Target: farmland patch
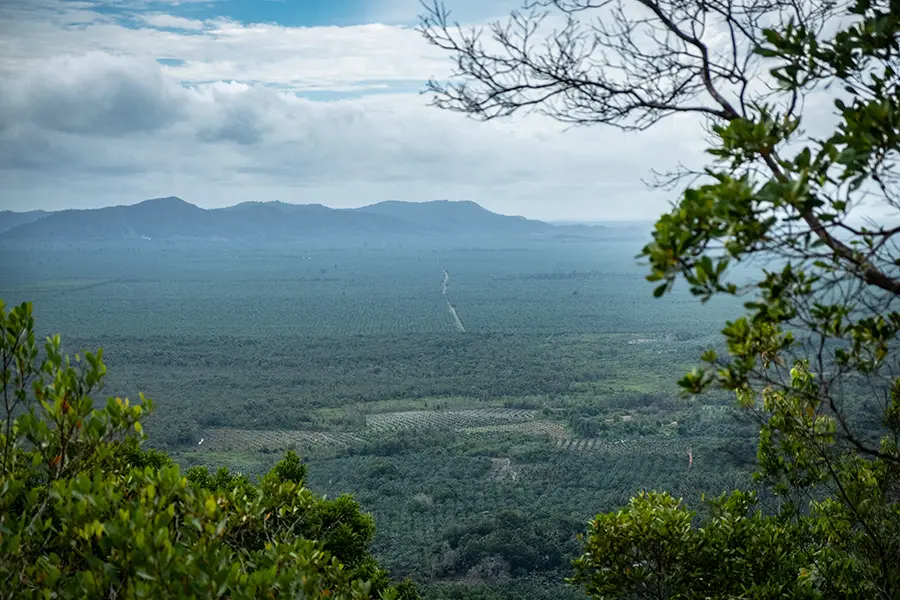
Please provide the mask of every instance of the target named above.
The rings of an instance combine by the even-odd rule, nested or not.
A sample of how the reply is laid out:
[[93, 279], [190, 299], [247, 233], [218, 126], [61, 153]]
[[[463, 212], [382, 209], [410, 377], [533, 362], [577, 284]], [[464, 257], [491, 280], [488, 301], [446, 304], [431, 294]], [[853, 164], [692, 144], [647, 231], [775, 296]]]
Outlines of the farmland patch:
[[366, 433], [384, 433], [412, 429], [447, 429], [457, 431], [468, 428], [501, 424], [518, 423], [530, 421], [539, 413], [535, 410], [496, 408], [444, 411], [409, 411], [366, 415]]
[[214, 428], [205, 431], [198, 449], [212, 451], [261, 451], [265, 450], [280, 451], [288, 449], [337, 449], [364, 442], [359, 438], [349, 433], [337, 432], [322, 432], [291, 430], [251, 430], [232, 428]]

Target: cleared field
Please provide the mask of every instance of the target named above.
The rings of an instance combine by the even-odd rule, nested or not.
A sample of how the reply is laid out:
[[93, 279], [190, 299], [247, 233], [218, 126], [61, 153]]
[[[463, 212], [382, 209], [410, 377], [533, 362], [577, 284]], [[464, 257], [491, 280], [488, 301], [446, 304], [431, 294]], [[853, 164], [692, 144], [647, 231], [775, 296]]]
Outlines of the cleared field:
[[351, 434], [338, 432], [332, 433], [304, 431], [278, 430], [250, 430], [231, 428], [218, 428], [205, 430], [203, 440], [198, 449], [212, 451], [259, 450], [283, 450], [291, 448], [304, 449], [317, 449], [346, 447], [356, 443], [363, 443], [361, 439]]
[[[334, 449], [363, 443], [374, 438], [405, 430], [443, 429], [479, 433], [479, 428], [483, 428], [482, 435], [514, 431], [550, 434], [560, 427], [551, 423], [534, 421], [537, 410], [495, 408], [475, 409], [446, 411], [407, 411], [366, 415], [365, 429], [351, 433], [301, 430], [257, 430], [233, 428], [211, 428], [203, 431], [202, 440], [197, 449], [210, 452], [281, 450], [294, 448], [309, 450]], [[502, 429], [509, 426], [525, 427], [521, 429]]]
[[463, 429], [482, 426], [527, 422], [534, 419], [539, 411], [523, 409], [487, 408], [483, 409], [457, 410], [453, 411], [409, 411], [366, 415], [366, 433], [388, 433], [396, 431], [412, 429], [449, 429], [458, 431]]
[[620, 456], [633, 456], [651, 454], [682, 454], [686, 455], [689, 445], [686, 441], [663, 437], [656, 438], [648, 437], [630, 438], [616, 441], [580, 438], [564, 439], [557, 439], [555, 446], [563, 450], [600, 452], [606, 454]]
[[519, 434], [541, 436], [546, 436], [552, 439], [561, 440], [566, 438], [571, 434], [563, 423], [533, 419], [525, 422], [462, 428], [459, 432], [463, 435], [477, 437], [513, 434]]

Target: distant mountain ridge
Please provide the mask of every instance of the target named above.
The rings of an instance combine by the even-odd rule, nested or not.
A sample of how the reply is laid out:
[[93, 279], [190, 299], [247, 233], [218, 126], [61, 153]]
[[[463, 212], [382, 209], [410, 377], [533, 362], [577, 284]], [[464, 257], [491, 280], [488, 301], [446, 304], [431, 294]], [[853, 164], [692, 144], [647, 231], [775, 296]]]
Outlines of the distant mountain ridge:
[[0, 212], [0, 234], [23, 224], [39, 220], [50, 213], [41, 210], [22, 212], [17, 212], [6, 210]]
[[303, 205], [280, 202], [247, 202], [226, 208], [204, 209], [176, 197], [166, 197], [143, 201], [138, 204], [79, 210], [73, 209], [47, 213], [0, 213], [0, 240], [37, 241], [49, 240], [61, 241], [141, 239], [217, 239], [221, 240], [278, 239], [331, 236], [400, 235], [440, 234], [453, 235], [488, 234], [525, 235], [547, 233], [557, 229], [554, 225], [521, 217], [500, 215], [469, 201], [450, 201], [408, 202], [388, 201], [353, 209], [334, 209], [318, 204]]

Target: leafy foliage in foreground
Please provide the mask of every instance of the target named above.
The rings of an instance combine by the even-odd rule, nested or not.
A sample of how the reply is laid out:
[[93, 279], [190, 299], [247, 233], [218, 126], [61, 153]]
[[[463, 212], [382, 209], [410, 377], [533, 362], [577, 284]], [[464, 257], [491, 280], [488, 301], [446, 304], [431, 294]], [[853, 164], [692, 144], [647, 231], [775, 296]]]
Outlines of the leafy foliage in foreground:
[[415, 597], [415, 590], [406, 584], [394, 589], [367, 551], [375, 525], [350, 497], [322, 500], [304, 487], [305, 465], [291, 452], [255, 485], [224, 470], [211, 475], [204, 467], [183, 473], [164, 453], [140, 450], [141, 419], [152, 404], [146, 398], [139, 404], [112, 397], [103, 408], [95, 409], [91, 395], [99, 390], [105, 375], [102, 353], [77, 355], [74, 361], [61, 354], [59, 336], [48, 339], [39, 363], [30, 303], [6, 311], [0, 303], [0, 359], [5, 413], [0, 436], [0, 596], [24, 598], [64, 597], [185, 598], [381, 598]]
[[[775, 498], [781, 501], [780, 511], [764, 515], [755, 495], [737, 491], [709, 502], [711, 513], [694, 526], [695, 515], [680, 501], [667, 494], [647, 493], [632, 499], [628, 506], [617, 512], [597, 516], [591, 523], [582, 556], [575, 562], [576, 574], [571, 581], [582, 585], [590, 595], [599, 598], [635, 597], [640, 598], [894, 598], [900, 575], [900, 468], [892, 459], [870, 458], [845, 448], [839, 451], [830, 419], [816, 412], [808, 402], [814, 378], [802, 364], [792, 370], [793, 379], [790, 390], [763, 392], [768, 421], [763, 425], [759, 447], [760, 468], [757, 477], [769, 484]], [[888, 450], [897, 433], [884, 436], [883, 447]], [[814, 443], [807, 434], [811, 431], [821, 432]], [[895, 389], [893, 403], [900, 402]]]
[[[758, 255], [779, 263], [752, 284], [758, 297], [745, 304], [748, 314], [725, 325], [726, 358], [709, 351], [702, 358], [713, 368], [693, 371], [680, 382], [687, 391], [698, 393], [715, 386], [735, 393], [740, 406], [760, 417], [759, 478], [781, 503], [775, 518], [749, 512], [740, 492], [720, 501], [721, 511], [698, 529], [688, 527], [689, 513], [672, 498], [641, 497], [623, 512], [595, 519], [576, 579], [599, 598], [629, 592], [656, 598], [649, 588], [666, 589], [668, 597], [896, 598], [900, 592], [900, 386], [896, 348], [900, 317], [894, 306], [900, 288], [895, 229], [850, 226], [849, 213], [867, 197], [895, 209], [900, 201], [894, 171], [900, 144], [895, 127], [900, 110], [900, 81], [894, 67], [900, 43], [897, 3], [859, 1], [842, 14], [849, 23], [830, 38], [818, 38], [812, 14], [764, 31], [753, 52], [774, 62], [769, 72], [784, 94], [796, 98], [819, 85], [841, 84], [852, 99], [833, 101], [841, 119], [832, 136], [810, 141], [791, 158], [787, 155], [801, 121], [792, 104], [751, 104], [714, 127], [717, 143], [708, 151], [720, 161], [706, 171], [713, 182], [686, 191], [678, 207], [658, 221], [652, 242], [644, 250], [661, 296], [682, 276], [700, 298], [741, 293], [742, 288], [728, 278], [728, 266]], [[614, 562], [618, 545], [624, 545], [636, 563]], [[849, 395], [846, 390], [862, 381], [869, 387], [864, 395]], [[665, 548], [654, 563], [647, 551]]]
[[691, 526], [695, 515], [678, 500], [665, 493], [646, 493], [632, 499], [626, 508], [617, 512], [598, 516], [593, 522], [583, 555], [576, 561], [576, 581], [583, 584], [589, 595], [596, 597], [618, 597], [625, 593], [640, 597], [752, 598], [801, 597], [813, 586], [809, 577], [796, 577], [807, 565], [803, 555], [796, 550], [803, 541], [802, 530], [791, 524], [755, 511], [756, 497], [751, 493], [736, 492], [711, 503], [711, 514], [700, 528]]
[[[627, 130], [644, 130], [676, 112], [707, 118], [712, 163], [698, 173], [678, 172], [663, 185], [678, 183], [684, 175], [696, 175], [671, 212], [662, 216], [641, 256], [650, 264], [655, 297], [667, 294], [682, 279], [698, 298], [753, 296], [743, 316], [725, 325], [726, 356], [710, 350], [703, 357], [709, 368], [690, 372], [680, 384], [694, 394], [716, 387], [735, 393], [739, 405], [759, 419], [758, 476], [778, 502], [768, 517], [755, 510], [753, 497], [737, 491], [714, 502], [712, 514], [692, 527], [693, 514], [669, 495], [643, 494], [621, 511], [594, 518], [574, 580], [597, 598], [900, 598], [900, 362], [898, 358], [900, 275], [900, 228], [875, 221], [900, 209], [900, 69], [900, 4], [895, 0], [858, 0], [848, 3], [641, 0], [611, 3], [582, 0], [535, 0], [532, 11], [514, 12], [507, 25], [495, 23], [485, 33], [453, 26], [439, 2], [423, 18], [422, 32], [430, 43], [453, 54], [456, 76], [430, 85], [437, 106], [487, 120], [533, 109], [567, 123], [612, 125]], [[829, 90], [837, 121], [831, 134], [808, 138], [801, 127], [811, 123], [804, 101]], [[764, 264], [761, 275], [742, 282], [733, 269], [754, 259]], [[563, 27], [543, 28], [541, 6], [561, 12]]]

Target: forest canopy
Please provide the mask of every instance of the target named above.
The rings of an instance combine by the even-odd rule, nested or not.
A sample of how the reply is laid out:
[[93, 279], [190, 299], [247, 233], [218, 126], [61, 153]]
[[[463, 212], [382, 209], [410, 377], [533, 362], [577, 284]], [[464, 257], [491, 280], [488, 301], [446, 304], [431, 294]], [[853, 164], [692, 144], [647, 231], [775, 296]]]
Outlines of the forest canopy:
[[[574, 580], [595, 598], [824, 597], [895, 598], [900, 592], [900, 386], [896, 348], [900, 319], [895, 305], [900, 286], [900, 256], [895, 237], [900, 227], [882, 224], [900, 208], [896, 166], [900, 141], [900, 4], [894, 1], [800, 2], [778, 0], [675, 2], [668, 0], [537, 0], [484, 30], [460, 28], [441, 4], [430, 5], [420, 25], [426, 39], [449, 54], [456, 68], [450, 80], [430, 82], [434, 106], [487, 120], [533, 110], [568, 124], [611, 126], [638, 133], [675, 114], [693, 115], [712, 161], [701, 169], [681, 168], [657, 181], [680, 193], [671, 211], [661, 216], [641, 256], [649, 265], [656, 296], [665, 296], [680, 279], [703, 302], [715, 296], [744, 297], [746, 314], [724, 324], [725, 354], [710, 350], [701, 357], [708, 366], [692, 371], [679, 382], [686, 391], [697, 394], [714, 387], [734, 392], [739, 406], [759, 419], [758, 479], [775, 500], [775, 509], [763, 516], [755, 495], [737, 491], [714, 502], [698, 527], [684, 503], [666, 494], [647, 493], [633, 499], [625, 509], [593, 520]], [[836, 126], [824, 136], [809, 136], [806, 106], [824, 98], [833, 104]], [[732, 276], [735, 264], [762, 264], [761, 276], [747, 283]]]
[[63, 356], [58, 335], [48, 339], [42, 351], [36, 345], [32, 307], [27, 303], [8, 309], [0, 302], [0, 357], [4, 407], [0, 445], [0, 593], [4, 598], [87, 597], [166, 598], [249, 598], [272, 597], [336, 598], [417, 598], [416, 589], [407, 582], [394, 587], [368, 551], [375, 524], [350, 496], [327, 500], [305, 488], [306, 466], [290, 451], [256, 484], [223, 468], [214, 473], [200, 466], [183, 473], [164, 452], [142, 449], [142, 418], [152, 409], [152, 402], [142, 395], [140, 404], [116, 396], [95, 407], [93, 396], [100, 390], [107, 372], [100, 352]]

